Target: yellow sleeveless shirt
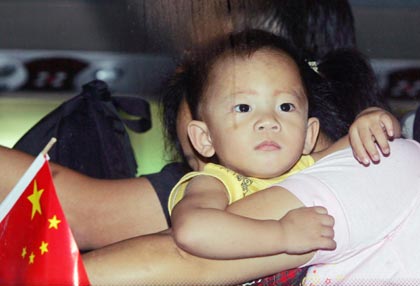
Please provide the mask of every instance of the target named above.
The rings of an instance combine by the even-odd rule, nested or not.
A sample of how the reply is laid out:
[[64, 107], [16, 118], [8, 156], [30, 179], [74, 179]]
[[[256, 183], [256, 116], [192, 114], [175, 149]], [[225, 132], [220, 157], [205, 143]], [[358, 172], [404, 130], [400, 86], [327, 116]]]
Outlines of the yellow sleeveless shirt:
[[168, 201], [168, 205], [169, 213], [171, 213], [175, 205], [183, 198], [186, 187], [189, 181], [194, 177], [200, 175], [204, 175], [211, 176], [221, 181], [225, 187], [227, 192], [230, 204], [251, 194], [269, 187], [302, 170], [313, 165], [315, 160], [309, 155], [304, 155], [293, 167], [289, 172], [277, 177], [269, 179], [262, 179], [243, 176], [223, 166], [211, 163], [206, 164], [203, 171], [197, 172], [190, 172], [183, 176], [171, 191]]

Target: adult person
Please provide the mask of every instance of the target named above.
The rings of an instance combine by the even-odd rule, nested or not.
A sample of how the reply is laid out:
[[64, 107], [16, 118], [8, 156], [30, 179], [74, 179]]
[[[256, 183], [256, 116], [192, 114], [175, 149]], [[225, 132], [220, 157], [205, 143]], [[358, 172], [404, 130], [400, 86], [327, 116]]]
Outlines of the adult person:
[[[62, 203], [77, 240], [82, 249], [96, 248], [120, 240], [138, 235], [157, 231], [166, 228], [166, 223], [162, 215], [162, 211], [153, 189], [151, 189], [150, 181], [140, 179], [123, 181], [100, 181], [91, 179], [58, 166], [53, 166], [55, 176], [55, 180]], [[3, 179], [4, 194], [10, 190], [8, 182], [16, 181], [31, 159], [20, 154], [14, 153], [7, 153], [9, 157], [5, 157], [9, 168], [3, 174], [9, 181]], [[16, 162], [17, 166], [13, 166], [11, 162]], [[139, 194], [138, 190], [147, 190]], [[98, 217], [103, 218], [98, 221]]]
[[[83, 250], [95, 249], [118, 241], [137, 236], [164, 230], [169, 224], [166, 206], [169, 192], [182, 175], [196, 166], [186, 166], [182, 164], [171, 164], [167, 166], [159, 173], [140, 177], [135, 179], [112, 181], [93, 179], [54, 164], [52, 166], [57, 192], [78, 245]], [[257, 27], [268, 29], [273, 26], [294, 27], [301, 25], [308, 26], [300, 17], [290, 17], [293, 13], [306, 10], [306, 0], [289, 1], [290, 5], [282, 5], [283, 1], [247, 1], [243, 6], [241, 1], [231, 1], [231, 7], [225, 6], [231, 23], [235, 23], [235, 29], [241, 29], [240, 19], [267, 18], [267, 22]], [[2, 149], [2, 160], [7, 166], [2, 167], [2, 184], [0, 192], [1, 201], [30, 163], [32, 158], [11, 150]], [[327, 21], [331, 18], [352, 20], [352, 18], [335, 17], [334, 10], [337, 14], [346, 13], [351, 15], [349, 4], [337, 5], [333, 3], [339, 2], [343, 3], [347, 1], [319, 1], [318, 5], [311, 6], [307, 11], [307, 17], [314, 19]], [[347, 33], [352, 25], [351, 21], [345, 25], [337, 25], [335, 30], [326, 29], [319, 25], [319, 34], [327, 33], [326, 38], [337, 40], [325, 42], [322, 46], [326, 47], [333, 43], [340, 42], [343, 37], [353, 38], [353, 33]], [[191, 150], [186, 134], [181, 132], [180, 139], [183, 143], [183, 150]], [[362, 94], [359, 102], [371, 102], [367, 99], [372, 94]], [[357, 105], [360, 113], [365, 107], [381, 105], [373, 104]], [[194, 153], [183, 152], [186, 156], [193, 159], [190, 163], [195, 161]], [[188, 121], [189, 112], [180, 105], [181, 110]], [[319, 13], [323, 8], [331, 12], [325, 13]], [[178, 129], [182, 129], [185, 125], [181, 122]], [[358, 98], [359, 94], [354, 93], [352, 98]], [[353, 121], [354, 117], [349, 119], [348, 126]], [[254, 14], [259, 5], [259, 14]], [[274, 11], [285, 11], [278, 14]], [[315, 18], [312, 13], [320, 16]], [[345, 107], [341, 112], [347, 112]], [[288, 8], [291, 4], [295, 8]], [[312, 36], [317, 35], [314, 30]], [[182, 148], [177, 148], [180, 153]]]
[[[339, 263], [346, 275], [357, 266], [371, 270], [376, 265], [375, 271], [382, 269], [383, 273], [374, 272], [373, 276], [365, 276], [366, 280], [350, 280], [347, 285], [365, 285], [369, 283], [374, 285], [397, 282], [409, 285], [417, 284], [420, 278], [415, 276], [419, 266], [417, 245], [412, 243], [418, 229], [419, 208], [417, 199], [413, 193], [413, 187], [418, 195], [419, 178], [418, 169], [409, 162], [416, 162], [420, 157], [418, 143], [401, 139], [391, 144], [392, 152], [389, 158], [383, 158], [380, 164], [365, 168], [356, 163], [352, 163], [349, 159], [353, 160], [351, 151], [347, 149], [324, 157], [329, 166], [314, 167], [309, 169], [317, 173], [302, 174], [304, 179], [315, 174], [318, 181], [321, 174], [327, 170], [340, 173], [340, 180], [349, 187], [344, 191], [355, 192], [359, 194], [355, 201], [347, 205], [356, 212], [361, 209], [365, 215], [372, 213], [374, 208], [380, 208], [380, 217], [372, 221], [369, 216], [365, 217], [358, 216], [357, 223], [360, 223], [351, 245], [368, 246], [379, 246], [387, 244], [389, 247], [380, 250], [381, 255], [390, 254], [396, 256], [383, 259], [375, 255], [374, 249], [370, 249], [363, 261], [355, 261], [343, 256], [347, 262]], [[140, 285], [232, 285], [277, 272], [281, 269], [288, 269], [307, 263], [311, 257], [291, 256], [284, 255], [238, 260], [208, 260], [189, 255], [175, 246], [171, 235], [157, 234], [129, 240], [123, 243], [113, 245], [83, 256], [92, 284], [109, 285], [120, 283]], [[247, 215], [255, 218], [276, 219], [286, 211], [280, 204], [270, 207], [267, 203], [297, 200], [295, 196], [279, 188], [274, 188], [267, 192], [263, 191], [235, 203], [229, 208], [234, 214]], [[408, 269], [411, 276], [405, 276], [405, 281], [391, 280], [393, 275], [404, 273]], [[398, 228], [391, 229], [399, 223], [392, 216], [398, 217], [398, 211], [404, 215], [398, 218], [406, 221]], [[327, 256], [326, 260], [317, 260], [322, 263], [333, 263], [339, 256], [332, 258]], [[382, 207], [384, 196], [384, 189], [392, 202], [388, 202]], [[332, 284], [332, 280], [315, 280], [306, 281], [319, 281], [319, 285]], [[340, 280], [347, 276], [337, 275], [333, 278]], [[337, 243], [347, 245], [340, 250], [344, 249], [350, 244], [343, 243], [340, 238]], [[298, 200], [295, 207], [302, 207], [302, 202]], [[412, 261], [403, 260], [405, 264], [399, 264], [404, 257]], [[399, 180], [394, 175], [397, 167]], [[352, 254], [362, 249], [352, 249]], [[342, 227], [347, 225], [336, 221]], [[391, 221], [392, 227], [386, 228]], [[343, 281], [339, 281], [340, 285], [345, 285]], [[369, 258], [374, 258], [371, 265]], [[333, 201], [336, 207], [338, 201]], [[388, 223], [384, 229], [384, 222]], [[391, 189], [386, 188], [387, 183]], [[368, 174], [363, 174], [368, 169]], [[358, 179], [353, 179], [356, 174]], [[250, 207], [254, 212], [250, 213]], [[362, 243], [366, 239], [367, 244]], [[400, 199], [402, 193], [404, 198]]]
[[[158, 234], [137, 238], [120, 243], [86, 254], [84, 260], [93, 283], [134, 283], [142, 285], [217, 285], [239, 283], [253, 278], [312, 263], [325, 263], [324, 273], [320, 285], [336, 279], [341, 272], [351, 277], [352, 272], [345, 267], [354, 263], [353, 271], [356, 267], [360, 275], [352, 278], [390, 279], [380, 271], [389, 262], [387, 253], [394, 254], [389, 247], [403, 250], [411, 238], [410, 225], [403, 224], [406, 219], [416, 225], [420, 224], [419, 216], [415, 214], [419, 200], [419, 184], [420, 172], [410, 164], [410, 157], [420, 158], [420, 145], [410, 141], [396, 140], [391, 144], [392, 152], [387, 158], [383, 157], [380, 164], [365, 167], [354, 160], [352, 152], [349, 148], [337, 151], [334, 146], [327, 147], [315, 165], [288, 178], [277, 186], [264, 191], [257, 192], [234, 203], [228, 209], [232, 214], [263, 220], [275, 220], [283, 218], [289, 211], [305, 206], [311, 206], [320, 203], [340, 218], [340, 224], [335, 231], [340, 231], [335, 252], [309, 252], [302, 255], [275, 255], [242, 259], [208, 260], [192, 256], [177, 248], [170, 235]], [[410, 278], [419, 279], [416, 269], [420, 262], [419, 258], [414, 255], [398, 255], [398, 259], [411, 270], [397, 269], [397, 277], [401, 279]], [[401, 171], [402, 185], [407, 190], [402, 197], [401, 202], [393, 202], [402, 194], [397, 191], [401, 183], [387, 174], [385, 179], [382, 174], [392, 173], [396, 167]], [[373, 206], [383, 206], [377, 216], [371, 214]], [[388, 244], [388, 237], [395, 234], [397, 242]], [[365, 221], [372, 232], [367, 231], [362, 226]], [[396, 204], [396, 210], [390, 211], [390, 204]], [[238, 80], [243, 85], [242, 74], [240, 72]], [[190, 87], [189, 92], [193, 93], [198, 90]], [[334, 271], [334, 277], [328, 273], [329, 269]], [[382, 216], [386, 216], [387, 221], [380, 221]], [[355, 204], [362, 206], [360, 213]], [[329, 177], [335, 174], [339, 180]], [[314, 196], [305, 195], [306, 190]], [[366, 254], [370, 259], [364, 260]], [[197, 82], [191, 78], [192, 84]], [[199, 72], [198, 79], [203, 74]], [[387, 195], [382, 197], [383, 191]], [[232, 80], [236, 83], [234, 75]]]
[[[58, 166], [53, 166], [55, 175], [55, 181], [58, 186], [58, 192], [78, 242], [82, 249], [88, 249], [100, 247], [104, 245], [127, 238], [160, 230], [165, 223], [161, 214], [161, 209], [156, 207], [156, 202], [159, 207], [154, 190], [150, 188], [151, 176], [148, 180], [106, 181], [97, 181], [69, 171]], [[174, 173], [168, 170], [166, 178], [155, 182], [168, 184], [170, 178]], [[31, 159], [23, 159], [22, 155], [16, 155], [14, 159], [21, 158], [27, 162]], [[148, 190], [141, 194], [132, 190]], [[4, 173], [10, 180], [17, 178]], [[12, 173], [16, 176], [16, 168], [11, 168]], [[3, 186], [7, 187], [6, 179]], [[19, 160], [19, 164], [24, 162]], [[103, 218], [98, 221], [98, 217]]]
[[[83, 249], [90, 249], [100, 247], [124, 239], [152, 232], [166, 228], [166, 223], [162, 214], [162, 209], [150, 182], [156, 187], [157, 183], [170, 185], [170, 178], [175, 176], [175, 172], [167, 169], [163, 172], [163, 178], [159, 176], [153, 181], [149, 175], [149, 180], [140, 179], [123, 181], [100, 181], [91, 179], [58, 166], [53, 166], [55, 176], [55, 180], [60, 198], [79, 245]], [[3, 180], [4, 193], [9, 191], [8, 182], [15, 181], [20, 174], [15, 171], [20, 170], [22, 174], [24, 166], [28, 165], [31, 159], [19, 154], [7, 153], [6, 158], [10, 172], [2, 173], [11, 181]], [[17, 166], [11, 165], [12, 161], [17, 162]], [[140, 194], [139, 190], [144, 190]], [[98, 217], [103, 218], [98, 221]]]

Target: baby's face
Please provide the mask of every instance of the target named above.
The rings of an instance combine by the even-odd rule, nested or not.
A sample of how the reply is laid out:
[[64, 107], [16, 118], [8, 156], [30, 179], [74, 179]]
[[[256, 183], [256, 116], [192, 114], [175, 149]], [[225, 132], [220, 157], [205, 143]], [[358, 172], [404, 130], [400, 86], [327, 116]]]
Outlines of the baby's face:
[[308, 104], [297, 66], [291, 58], [283, 54], [262, 50], [255, 53], [250, 57], [226, 57], [216, 62], [211, 72], [202, 111], [203, 119], [207, 124], [210, 131], [211, 142], [221, 163], [227, 167], [241, 174], [254, 177], [269, 178], [281, 175], [290, 169], [301, 156], [306, 135]]

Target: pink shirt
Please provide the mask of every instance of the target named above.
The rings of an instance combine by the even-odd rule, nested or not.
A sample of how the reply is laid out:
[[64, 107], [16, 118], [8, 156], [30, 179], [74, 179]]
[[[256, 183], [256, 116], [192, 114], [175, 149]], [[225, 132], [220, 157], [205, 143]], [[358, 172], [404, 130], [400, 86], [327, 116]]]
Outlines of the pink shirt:
[[309, 269], [305, 285], [332, 285], [337, 284], [362, 285], [384, 281], [404, 282], [411, 283], [406, 285], [419, 285], [420, 279], [420, 226], [420, 144], [411, 140], [398, 139], [391, 142], [391, 156], [382, 157], [380, 163], [366, 167], [356, 162], [350, 149], [343, 150], [332, 154], [320, 160], [313, 166], [279, 184], [290, 191], [307, 206], [319, 205], [326, 207], [335, 220], [335, 238], [338, 247], [333, 251], [317, 251], [312, 260], [306, 265], [314, 265]]

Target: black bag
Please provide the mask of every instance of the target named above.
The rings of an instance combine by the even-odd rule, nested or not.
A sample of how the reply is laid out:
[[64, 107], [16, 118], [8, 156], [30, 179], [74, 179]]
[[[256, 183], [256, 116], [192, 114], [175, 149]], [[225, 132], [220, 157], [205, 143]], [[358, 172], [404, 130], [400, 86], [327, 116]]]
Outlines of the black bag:
[[[100, 80], [96, 80], [84, 85], [81, 93], [62, 104], [43, 118], [33, 127], [15, 144], [14, 148], [36, 156], [52, 137], [57, 137], [57, 142], [48, 153], [51, 161], [93, 177], [110, 179], [135, 177], [137, 172], [137, 165], [129, 137], [124, 125], [136, 132], [145, 132], [151, 128], [150, 108], [148, 102], [138, 96], [118, 96], [112, 97], [106, 84]], [[131, 116], [136, 116], [136, 119], [124, 119], [118, 114], [117, 109], [122, 111]]]

